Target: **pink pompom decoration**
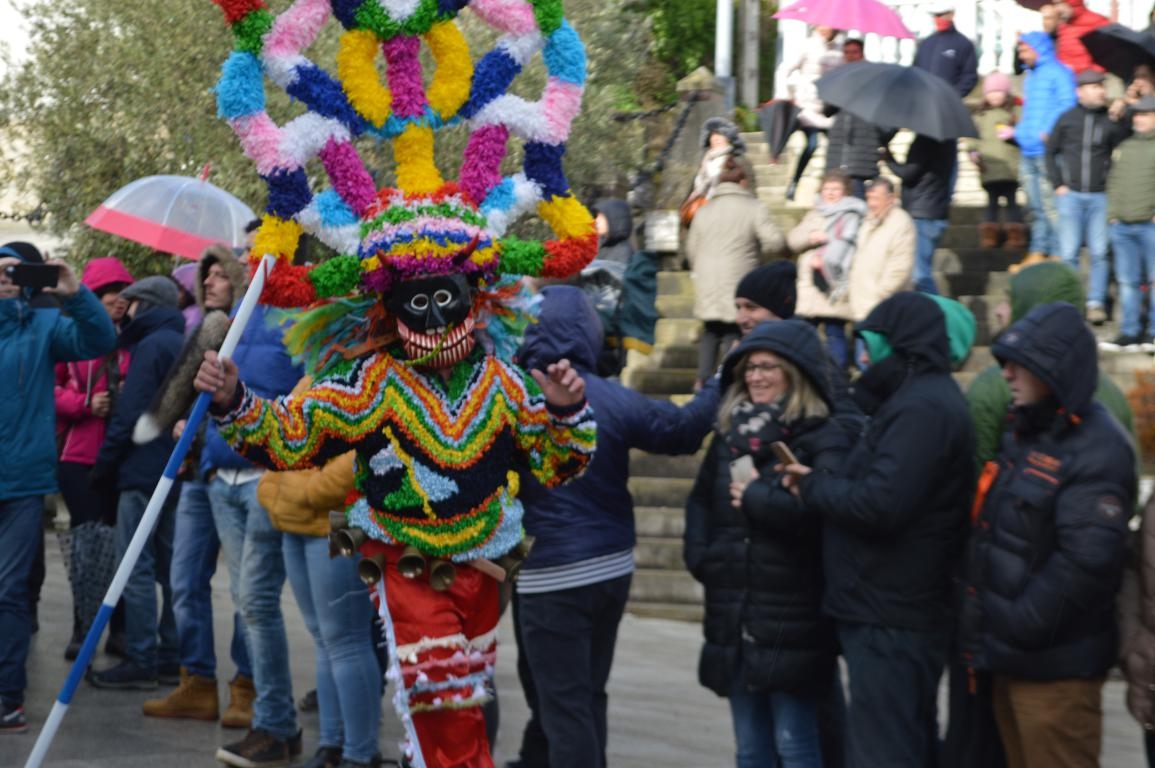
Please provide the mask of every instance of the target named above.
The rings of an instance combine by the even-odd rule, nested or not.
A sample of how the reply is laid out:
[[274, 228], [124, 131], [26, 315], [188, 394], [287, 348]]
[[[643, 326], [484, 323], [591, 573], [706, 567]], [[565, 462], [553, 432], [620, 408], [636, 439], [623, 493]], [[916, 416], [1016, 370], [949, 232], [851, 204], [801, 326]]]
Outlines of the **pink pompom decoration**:
[[266, 36], [263, 52], [265, 56], [277, 57], [292, 56], [297, 54], [312, 43], [330, 15], [330, 0], [298, 0], [295, 4], [278, 17]]
[[491, 190], [501, 182], [501, 164], [506, 154], [509, 131], [504, 125], [487, 125], [477, 129], [471, 137], [464, 153], [460, 178], [461, 187], [470, 198], [477, 203], [483, 201]]
[[319, 154], [327, 174], [332, 179], [334, 188], [338, 194], [359, 217], [364, 215], [376, 201], [376, 190], [372, 179], [355, 148], [348, 142], [340, 142], [330, 139]]
[[549, 128], [549, 143], [562, 143], [567, 140], [572, 122], [580, 111], [583, 93], [583, 88], [575, 84], [565, 82], [557, 78], [549, 78], [543, 97], [544, 115]]
[[531, 34], [537, 31], [537, 23], [531, 4], [523, 0], [474, 0], [470, 7], [476, 13], [489, 25], [499, 30], [520, 36]]
[[420, 40], [413, 36], [398, 36], [384, 42], [382, 47], [387, 63], [386, 72], [392, 96], [392, 108], [395, 115], [402, 118], [420, 117], [424, 112], [427, 102], [422, 80], [422, 72], [419, 58]]
[[280, 150], [282, 132], [265, 111], [233, 119], [230, 124], [240, 141], [246, 155], [252, 159], [261, 175], [269, 175], [279, 167], [295, 167], [291, 163], [283, 162]]

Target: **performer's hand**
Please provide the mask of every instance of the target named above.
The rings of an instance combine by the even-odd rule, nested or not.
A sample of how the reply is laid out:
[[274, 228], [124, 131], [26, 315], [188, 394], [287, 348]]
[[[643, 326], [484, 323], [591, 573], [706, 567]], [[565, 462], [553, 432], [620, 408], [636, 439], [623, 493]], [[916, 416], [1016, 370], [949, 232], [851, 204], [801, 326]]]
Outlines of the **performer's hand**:
[[211, 393], [213, 404], [219, 407], [226, 407], [231, 404], [234, 398], [238, 384], [238, 368], [231, 359], [220, 359], [216, 351], [208, 350], [205, 354], [205, 358], [194, 380], [194, 388], [199, 391]]
[[555, 406], [564, 408], [580, 404], [584, 399], [584, 393], [585, 385], [584, 381], [567, 359], [563, 359], [558, 362], [548, 366], [545, 373], [537, 369], [531, 370], [531, 374], [541, 389], [548, 403]]

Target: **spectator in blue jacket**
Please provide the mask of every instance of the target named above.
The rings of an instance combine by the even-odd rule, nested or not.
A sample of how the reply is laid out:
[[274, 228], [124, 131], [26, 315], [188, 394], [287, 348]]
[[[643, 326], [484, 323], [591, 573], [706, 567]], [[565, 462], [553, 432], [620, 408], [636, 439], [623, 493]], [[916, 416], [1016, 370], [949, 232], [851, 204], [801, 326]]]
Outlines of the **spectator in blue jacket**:
[[636, 539], [633, 503], [628, 487], [631, 448], [669, 455], [694, 453], [711, 427], [715, 397], [700, 394], [682, 409], [669, 402], [653, 400], [594, 373], [602, 342], [599, 318], [580, 289], [561, 285], [545, 287], [540, 321], [529, 328], [517, 361], [528, 370], [567, 358], [586, 382], [586, 397], [598, 416], [597, 452], [587, 471], [577, 480], [551, 492], [530, 482], [519, 497], [525, 505], [524, 527], [536, 540], [516, 585], [515, 616], [519, 649], [519, 668], [533, 716], [524, 733], [520, 765], [559, 768], [594, 768], [605, 765], [607, 688], [617, 631], [629, 595]]
[[974, 43], [954, 27], [955, 3], [940, 0], [931, 4], [928, 12], [933, 16], [936, 31], [925, 39], [919, 46], [913, 62], [913, 66], [927, 71], [940, 77], [952, 85], [961, 98], [965, 98], [978, 82], [976, 53]]
[[[166, 379], [183, 342], [184, 318], [178, 307], [179, 287], [170, 277], [156, 276], [137, 281], [120, 295], [129, 304], [125, 314], [129, 321], [119, 337], [118, 345], [129, 352], [130, 361], [124, 384], [91, 473], [93, 486], [103, 489], [113, 487], [119, 492], [116, 526], [118, 556], [123, 559], [176, 442], [166, 433], [143, 445], [135, 445], [131, 437], [135, 423]], [[175, 522], [176, 495], [170, 493], [124, 589], [126, 658], [111, 668], [91, 674], [88, 680], [98, 688], [155, 689], [159, 680], [174, 684], [178, 679], [177, 642], [169, 578]], [[160, 584], [164, 601], [158, 613], [156, 594], [156, 584]]]
[[[241, 614], [248, 659], [251, 663], [253, 699], [250, 730], [244, 738], [220, 748], [215, 757], [221, 762], [242, 768], [255, 764], [281, 764], [300, 751], [300, 735], [292, 695], [287, 640], [280, 604], [286, 576], [282, 553], [282, 537], [257, 499], [257, 486], [263, 470], [253, 465], [227, 446], [213, 422], [207, 427], [201, 465], [214, 522], [229, 571], [231, 597]], [[249, 322], [233, 357], [249, 388], [264, 398], [288, 394], [303, 375], [303, 369], [292, 362], [283, 344], [283, 327], [271, 323], [263, 306], [258, 306]], [[245, 264], [226, 249], [214, 248], [201, 257], [198, 289], [203, 306], [232, 307], [241, 301], [248, 272]], [[236, 679], [232, 694], [235, 700], [247, 681]]]
[[1059, 117], [1076, 104], [1076, 85], [1074, 73], [1057, 59], [1051, 37], [1044, 32], [1030, 32], [1022, 35], [1017, 48], [1019, 57], [1027, 71], [1023, 88], [1024, 104], [1020, 119], [1015, 128], [1015, 139], [1021, 151], [1019, 181], [1027, 196], [1032, 219], [1028, 253], [1024, 264], [1034, 263], [1059, 252], [1055, 194], [1048, 177], [1046, 149], [1050, 134]]
[[7, 389], [0, 401], [0, 517], [0, 731], [19, 732], [28, 728], [23, 706], [26, 677], [25, 665], [33, 629], [27, 588], [38, 542], [43, 536], [44, 495], [57, 492], [54, 387], [54, 367], [57, 362], [87, 360], [109, 353], [116, 345], [116, 332], [99, 299], [80, 283], [73, 271], [61, 260], [49, 261], [60, 268], [57, 288], [51, 289], [62, 301], [67, 316], [59, 309], [33, 310], [29, 305], [31, 291], [13, 283], [7, 269], [26, 261], [19, 250], [0, 246], [0, 370], [6, 371]]

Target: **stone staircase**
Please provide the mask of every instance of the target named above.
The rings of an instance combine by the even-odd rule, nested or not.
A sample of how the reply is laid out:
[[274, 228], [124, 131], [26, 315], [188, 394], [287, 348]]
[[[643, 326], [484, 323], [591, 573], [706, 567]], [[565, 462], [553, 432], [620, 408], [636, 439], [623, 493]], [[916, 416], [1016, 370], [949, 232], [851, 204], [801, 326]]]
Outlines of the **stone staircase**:
[[[702, 461], [703, 450], [692, 456], [662, 457], [635, 451], [632, 455], [630, 488], [634, 498], [638, 532], [635, 573], [628, 610], [638, 615], [697, 621], [701, 618], [702, 589], [683, 568], [681, 549], [685, 502]], [[957, 298], [974, 312], [979, 327], [973, 354], [955, 378], [964, 389], [978, 373], [994, 363], [988, 345], [997, 328], [994, 311], [1007, 292], [1009, 281], [1008, 267], [1022, 258], [1023, 252], [979, 248], [978, 227], [985, 203], [976, 168], [960, 154], [960, 168], [950, 226], [935, 253], [935, 276], [942, 293]], [[668, 269], [658, 274], [658, 321], [654, 351], [647, 357], [633, 353], [622, 378], [625, 384], [649, 395], [681, 402], [689, 399], [695, 375], [700, 324], [692, 315], [693, 285], [689, 272], [677, 270], [678, 257], [667, 258]], [[776, 224], [785, 231], [794, 226], [809, 208], [825, 164], [821, 149], [816, 153], [792, 203], [784, 200], [784, 190], [794, 165], [798, 142], [788, 148], [779, 165], [772, 165], [760, 133], [744, 135], [757, 178], [759, 197], [770, 207]], [[1152, 368], [1152, 356], [1144, 353], [1101, 353], [1101, 366], [1125, 391], [1134, 385], [1134, 371]], [[910, 139], [900, 134], [891, 145], [901, 158]], [[1112, 322], [1095, 331], [1101, 339], [1113, 337], [1118, 329]]]

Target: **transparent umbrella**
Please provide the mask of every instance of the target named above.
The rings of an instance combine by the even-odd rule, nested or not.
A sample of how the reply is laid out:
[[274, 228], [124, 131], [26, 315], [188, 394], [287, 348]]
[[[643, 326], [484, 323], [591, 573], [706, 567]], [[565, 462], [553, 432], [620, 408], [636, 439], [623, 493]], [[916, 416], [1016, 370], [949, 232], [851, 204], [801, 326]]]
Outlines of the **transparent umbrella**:
[[159, 250], [196, 260], [208, 245], [223, 244], [232, 248], [244, 245], [244, 227], [257, 216], [248, 206], [231, 194], [208, 182], [202, 178], [170, 175], [150, 176], [133, 181], [108, 197], [85, 221], [89, 226]]

